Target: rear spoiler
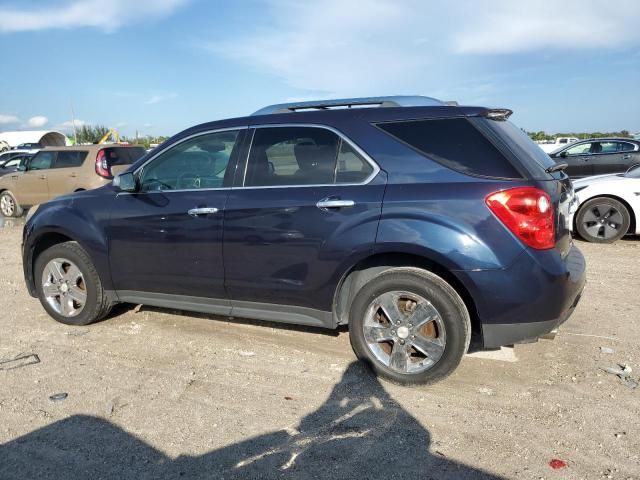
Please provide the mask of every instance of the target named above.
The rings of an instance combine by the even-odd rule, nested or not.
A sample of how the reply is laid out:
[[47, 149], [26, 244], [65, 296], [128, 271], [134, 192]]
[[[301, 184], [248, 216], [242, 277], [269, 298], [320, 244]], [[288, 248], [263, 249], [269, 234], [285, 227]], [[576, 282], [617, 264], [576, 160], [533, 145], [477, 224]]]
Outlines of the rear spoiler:
[[505, 121], [512, 115], [513, 111], [508, 109], [488, 109], [484, 116], [485, 116], [489, 119], [499, 121]]

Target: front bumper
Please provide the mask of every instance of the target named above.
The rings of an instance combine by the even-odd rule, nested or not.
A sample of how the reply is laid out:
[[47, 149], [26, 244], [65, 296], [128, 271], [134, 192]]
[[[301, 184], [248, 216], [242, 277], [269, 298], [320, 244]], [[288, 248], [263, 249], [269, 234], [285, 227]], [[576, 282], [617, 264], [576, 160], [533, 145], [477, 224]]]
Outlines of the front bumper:
[[502, 270], [467, 272], [466, 283], [474, 300], [482, 331], [483, 344], [485, 348], [492, 348], [531, 341], [551, 332], [569, 318], [580, 300], [586, 280], [586, 266], [584, 258], [579, 249], [573, 245], [563, 259], [556, 250], [542, 251], [525, 251], [509, 268]]

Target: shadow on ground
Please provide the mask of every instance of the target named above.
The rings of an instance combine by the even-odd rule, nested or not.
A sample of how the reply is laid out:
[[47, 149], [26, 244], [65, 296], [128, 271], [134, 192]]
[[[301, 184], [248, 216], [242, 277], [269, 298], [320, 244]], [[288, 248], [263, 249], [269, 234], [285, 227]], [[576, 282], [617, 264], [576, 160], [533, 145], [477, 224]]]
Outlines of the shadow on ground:
[[[220, 448], [199, 456], [181, 456], [173, 459], [115, 425], [101, 418], [77, 415], [57, 422], [0, 446], [0, 479], [32, 478], [47, 479], [96, 479], [103, 478], [132, 479], [183, 478], [207, 479], [324, 478], [337, 479], [412, 478], [445, 480], [452, 479], [495, 479], [499, 477], [452, 461], [430, 450], [430, 434], [408, 413], [392, 399], [369, 370], [359, 363], [352, 363], [324, 404], [318, 409], [302, 419], [297, 427], [269, 433]], [[210, 435], [217, 435], [212, 427]], [[200, 431], [206, 426], [198, 425]]]

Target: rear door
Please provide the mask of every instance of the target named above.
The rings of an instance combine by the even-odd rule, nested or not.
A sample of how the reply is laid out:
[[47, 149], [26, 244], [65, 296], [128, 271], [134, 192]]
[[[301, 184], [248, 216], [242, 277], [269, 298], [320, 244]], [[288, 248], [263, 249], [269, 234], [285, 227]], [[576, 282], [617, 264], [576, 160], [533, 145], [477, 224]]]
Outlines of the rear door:
[[243, 309], [266, 311], [279, 305], [294, 306], [326, 312], [331, 311], [338, 273], [349, 258], [373, 249], [385, 185], [384, 176], [370, 159], [352, 143], [330, 128], [302, 126], [264, 126], [255, 129], [247, 164], [230, 194], [225, 212], [224, 255], [225, 261], [225, 286], [232, 300], [234, 314], [242, 315]]
[[54, 163], [47, 174], [48, 189], [50, 198], [54, 198], [61, 195], [74, 192], [79, 182], [79, 176], [82, 172], [81, 168], [87, 156], [88, 152], [79, 150], [58, 150]]
[[49, 198], [48, 184], [47, 181], [51, 166], [53, 165], [56, 155], [56, 151], [40, 151], [27, 162], [27, 170], [24, 172], [18, 172], [11, 174], [11, 178], [14, 182], [15, 186], [15, 194], [19, 204], [24, 206], [31, 205], [35, 205], [46, 202]]
[[116, 196], [109, 228], [110, 262], [113, 282], [121, 298], [126, 301], [142, 301], [152, 295], [156, 304], [163, 299], [211, 306], [208, 310], [217, 313], [229, 313], [230, 309], [224, 287], [224, 272], [222, 252], [222, 230], [225, 205], [231, 184], [240, 146], [245, 130], [202, 132], [182, 140], [157, 154], [136, 172], [140, 187], [137, 193], [120, 193]]

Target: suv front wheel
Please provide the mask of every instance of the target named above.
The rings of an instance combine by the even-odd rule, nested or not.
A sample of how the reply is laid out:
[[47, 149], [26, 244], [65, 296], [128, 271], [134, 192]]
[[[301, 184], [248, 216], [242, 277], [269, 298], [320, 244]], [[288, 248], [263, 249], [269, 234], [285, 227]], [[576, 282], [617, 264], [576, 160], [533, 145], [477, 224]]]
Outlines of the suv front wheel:
[[435, 382], [446, 377], [457, 367], [468, 348], [471, 334], [470, 319], [465, 304], [455, 290], [439, 276], [424, 270], [406, 267], [387, 269], [364, 286], [356, 295], [350, 311], [349, 329], [351, 344], [358, 358], [371, 365], [378, 374], [390, 381], [401, 384], [426, 384]]
[[39, 300], [49, 315], [59, 322], [71, 325], [86, 325], [101, 319], [107, 315], [112, 306], [104, 291], [98, 274], [84, 249], [77, 242], [65, 242], [51, 247], [42, 252], [35, 261], [34, 276]]

